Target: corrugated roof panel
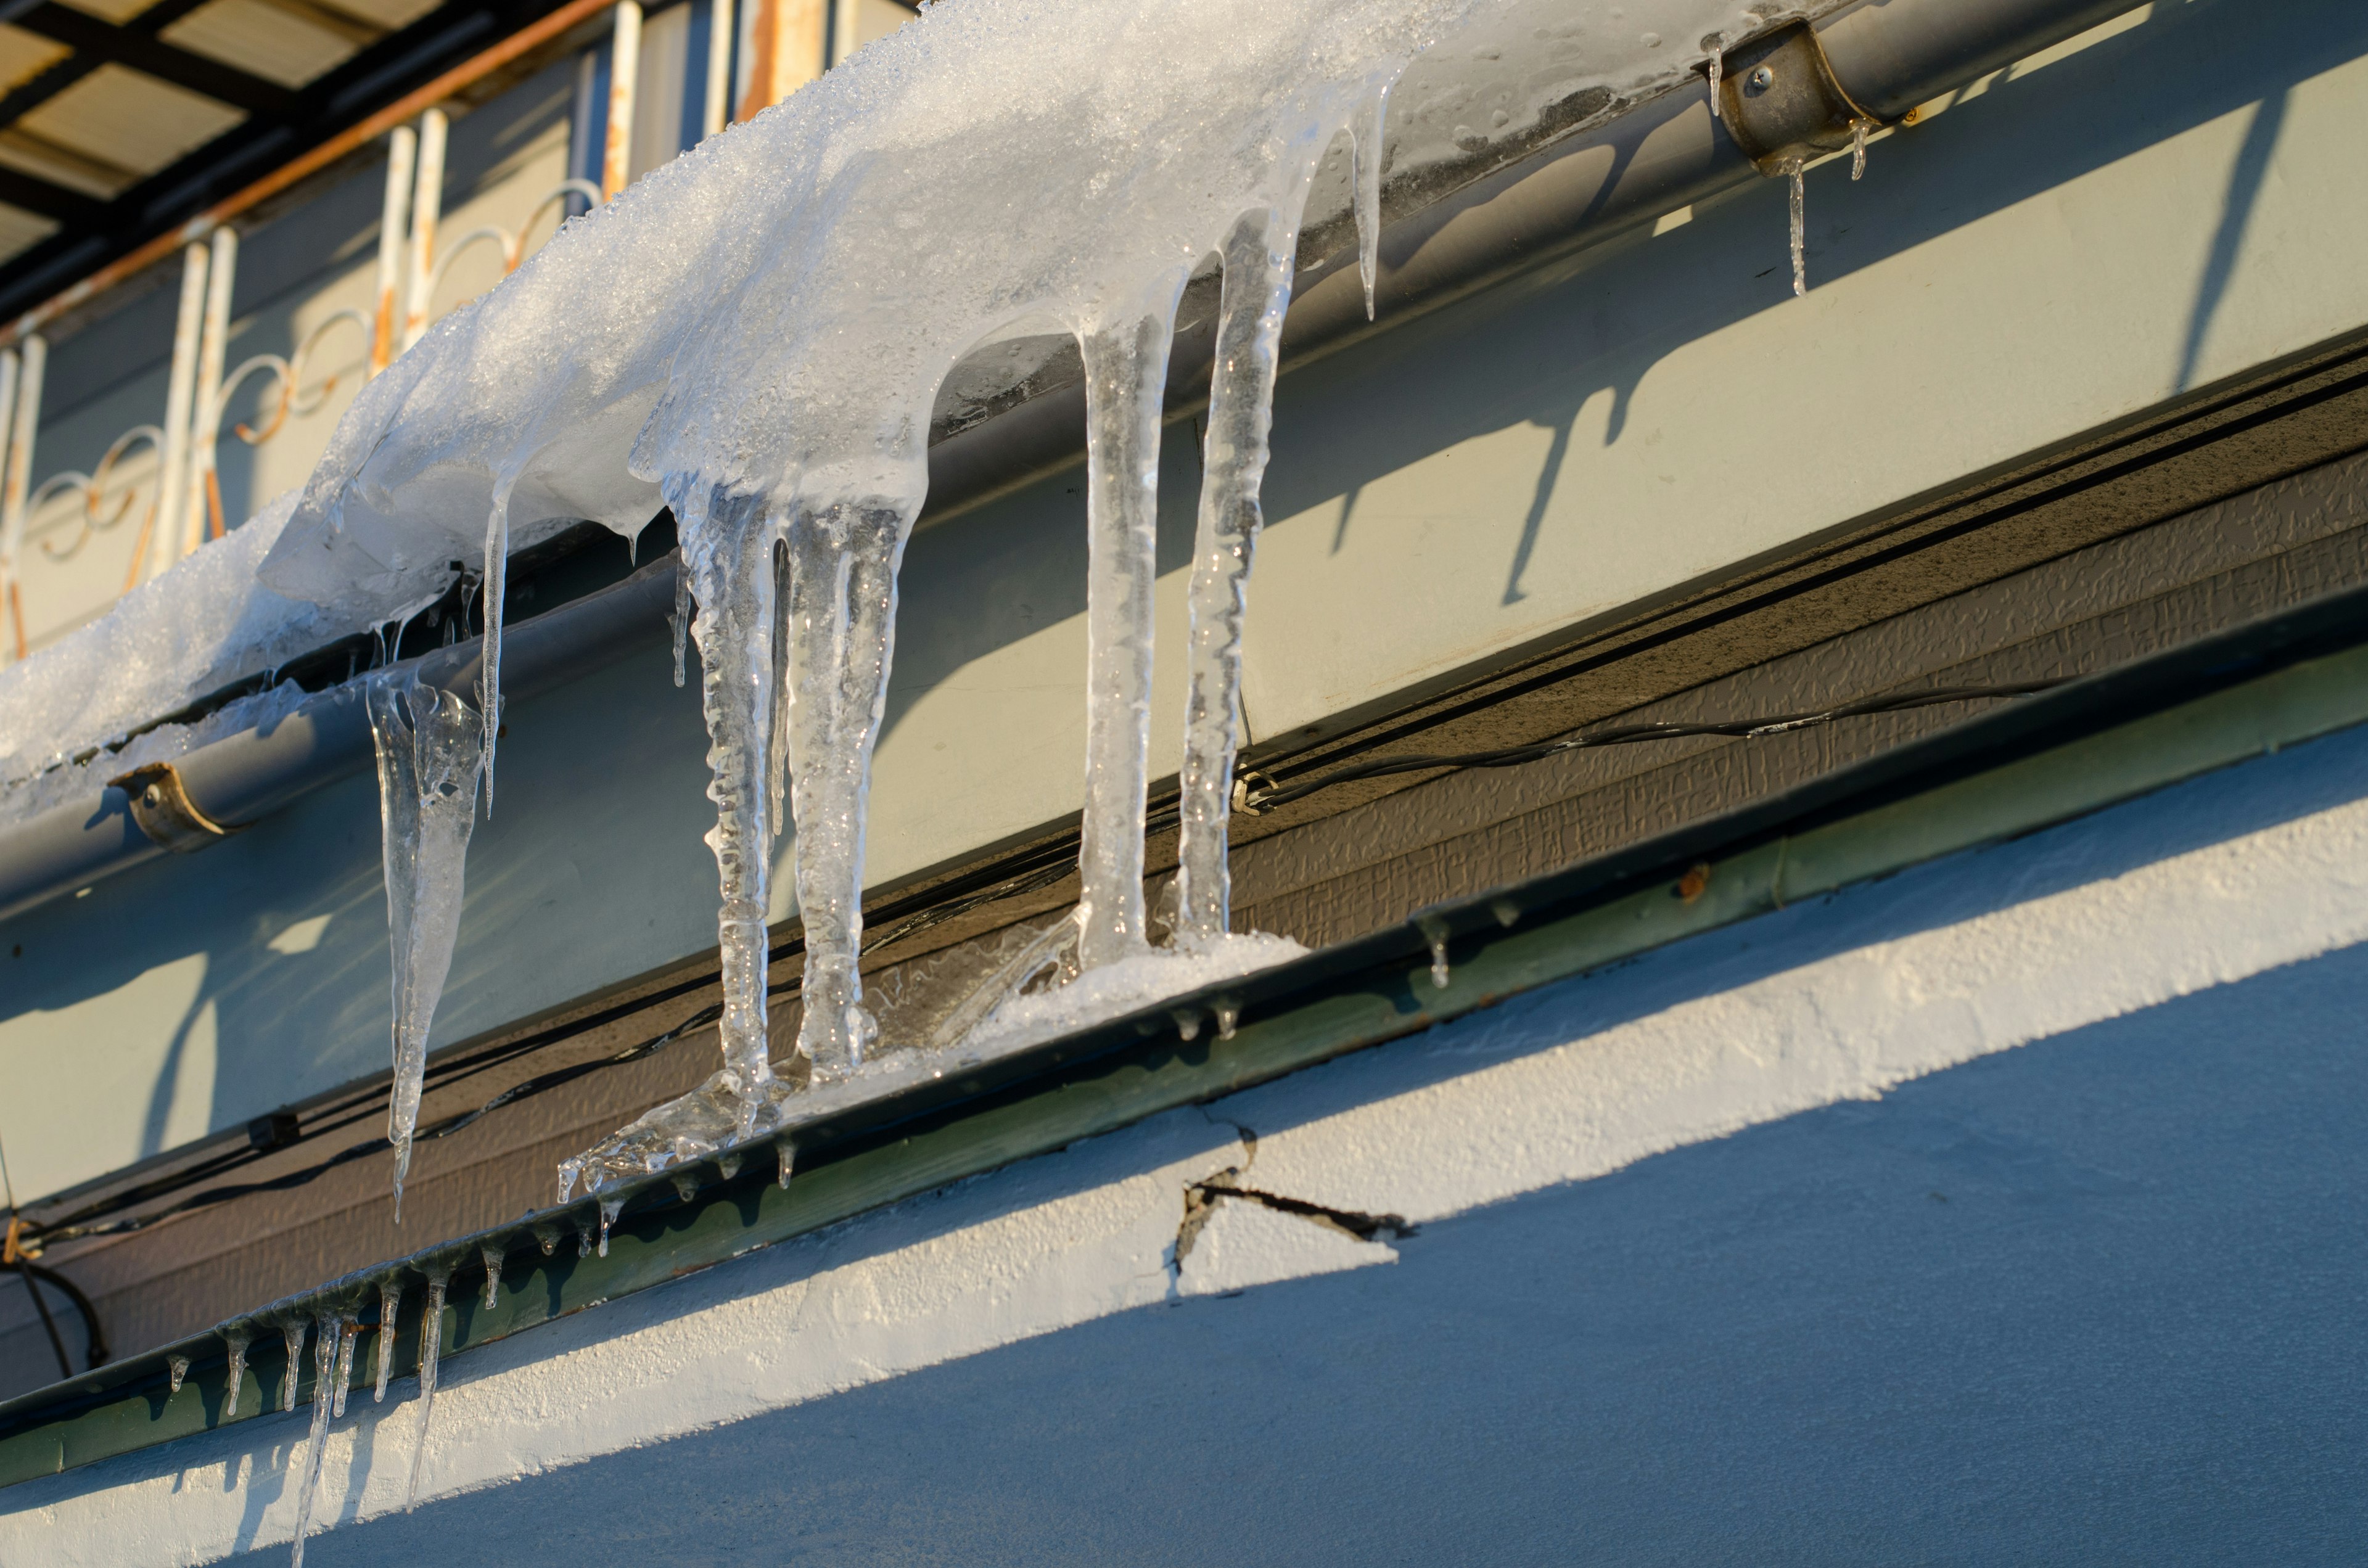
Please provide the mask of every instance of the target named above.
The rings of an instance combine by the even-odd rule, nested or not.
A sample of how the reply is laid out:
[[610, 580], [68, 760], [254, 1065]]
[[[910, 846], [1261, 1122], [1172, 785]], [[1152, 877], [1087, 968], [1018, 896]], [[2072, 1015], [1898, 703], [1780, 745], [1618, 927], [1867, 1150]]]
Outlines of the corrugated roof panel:
[[120, 26], [149, 9], [157, 0], [63, 0], [63, 4]]
[[93, 156], [81, 149], [39, 135], [20, 123], [0, 128], [0, 165], [103, 199], [112, 197], [138, 181], [141, 173]]
[[160, 36], [166, 42], [249, 72], [289, 88], [302, 87], [358, 52], [361, 41], [348, 28], [336, 30], [303, 12], [310, 8], [270, 4], [270, 0], [212, 0], [164, 29]]
[[335, 0], [335, 9], [347, 15], [370, 21], [391, 30], [405, 26], [434, 10], [440, 0]]
[[215, 100], [111, 62], [28, 113], [17, 124], [46, 141], [81, 152], [141, 175], [154, 173], [245, 120], [244, 112]]
[[0, 261], [10, 259], [55, 233], [60, 225], [54, 221], [0, 202]]
[[14, 87], [67, 56], [70, 51], [63, 45], [5, 23], [0, 23], [0, 92]]

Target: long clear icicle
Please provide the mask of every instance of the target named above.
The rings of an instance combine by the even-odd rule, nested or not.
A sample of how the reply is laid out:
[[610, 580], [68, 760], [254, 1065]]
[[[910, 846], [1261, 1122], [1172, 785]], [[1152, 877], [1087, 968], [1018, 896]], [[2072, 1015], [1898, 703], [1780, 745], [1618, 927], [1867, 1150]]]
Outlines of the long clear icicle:
[[1785, 169], [1789, 181], [1789, 237], [1793, 294], [1797, 297], [1805, 296], [1805, 215], [1804, 168], [1802, 160], [1794, 159], [1788, 163]]
[[876, 1029], [863, 1005], [859, 961], [862, 927], [860, 906], [871, 767], [883, 717], [897, 601], [896, 580], [915, 513], [908, 507], [874, 499], [798, 510], [789, 528], [790, 602], [787, 617], [787, 761], [797, 834], [796, 884], [805, 943], [800, 1050], [826, 1075], [860, 1068]]
[[306, 1536], [324, 1464], [326, 1435], [335, 1403], [336, 1367], [342, 1347], [350, 1345], [345, 1335], [345, 1321], [336, 1313], [324, 1312], [316, 1324], [315, 1377], [307, 1457], [300, 1485], [290, 1568], [302, 1568]]
[[1267, 462], [1281, 324], [1290, 301], [1298, 227], [1295, 215], [1278, 210], [1249, 215], [1235, 228], [1224, 254], [1224, 279], [1189, 604], [1189, 679], [1180, 803], [1178, 931], [1189, 941], [1210, 941], [1226, 935], [1229, 926], [1228, 817], [1241, 697], [1242, 638], [1247, 609], [1247, 583], [1262, 517], [1258, 493]]
[[450, 964], [461, 905], [466, 852], [472, 830], [484, 732], [476, 714], [460, 697], [420, 683], [415, 670], [373, 677], [365, 695], [378, 761], [393, 975], [393, 1067], [388, 1136], [395, 1150], [393, 1192], [397, 1221], [422, 1089], [428, 1035]]
[[481, 597], [484, 628], [478, 689], [482, 764], [486, 811], [490, 815], [494, 799], [494, 771], [500, 719], [500, 673], [505, 626], [510, 485], [506, 482], [495, 488], [484, 550], [484, 574]]
[[418, 1373], [420, 1391], [420, 1410], [414, 1452], [405, 1492], [404, 1511], [409, 1512], [416, 1504], [427, 1446], [437, 1383], [442, 1314], [450, 1270], [445, 1268], [429, 1274], [418, 1346]]
[[775, 534], [768, 497], [757, 493], [678, 495], [674, 507], [682, 523], [684, 558], [699, 608], [691, 629], [700, 653], [702, 702], [711, 741], [709, 797], [717, 808], [716, 824], [705, 838], [717, 860], [721, 892], [719, 927], [723, 1008], [719, 1027], [729, 1087], [752, 1108], [774, 1091], [767, 1025], [766, 988], [771, 842], [769, 759], [774, 688], [771, 650], [775, 578], [770, 561]]
[[1368, 321], [1375, 319], [1379, 236], [1381, 228], [1381, 191], [1388, 97], [1397, 76], [1395, 69], [1374, 85], [1367, 104], [1363, 121], [1353, 129], [1354, 167], [1353, 210], [1359, 242], [1359, 264]]
[[1165, 291], [1165, 306], [1121, 312], [1116, 324], [1080, 334], [1087, 388], [1088, 475], [1087, 776], [1081, 844], [1080, 962], [1090, 970], [1146, 949], [1143, 825], [1147, 783], [1160, 426], [1175, 303], [1183, 279], [1177, 276]]

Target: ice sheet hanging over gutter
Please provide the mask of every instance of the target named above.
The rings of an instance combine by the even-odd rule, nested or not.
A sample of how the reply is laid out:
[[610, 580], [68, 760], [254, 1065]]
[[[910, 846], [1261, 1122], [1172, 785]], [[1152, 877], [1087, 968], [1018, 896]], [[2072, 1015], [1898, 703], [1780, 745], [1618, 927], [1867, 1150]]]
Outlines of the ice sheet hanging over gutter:
[[[609, 207], [577, 221], [496, 291], [452, 314], [356, 401], [265, 577], [281, 591], [393, 616], [441, 592], [452, 560], [476, 564], [496, 482], [507, 475], [512, 549], [557, 520], [586, 516], [630, 533], [661, 506], [658, 474], [707, 463], [762, 486], [820, 448], [819, 426], [862, 430], [898, 468], [947, 369], [976, 342], [1031, 326], [1054, 341], [1071, 323], [1030, 316], [1069, 309], [1115, 267], [1194, 266], [1222, 240], [1207, 212], [1146, 208], [1164, 160], [1190, 155], [1216, 207], [1242, 208], [1272, 167], [1255, 133], [1276, 124], [1255, 66], [1300, 7], [1238, 4], [1060, 8], [951, 0], [762, 115], [647, 176]], [[1458, 163], [1695, 74], [1707, 40], [1759, 31], [1770, 17], [1830, 8], [1693, 0], [1502, 0], [1475, 6], [1421, 1], [1333, 7], [1300, 81], [1447, 35], [1394, 92], [1389, 135], [1393, 176]], [[1341, 161], [1319, 170], [1308, 205], [1309, 224], [1336, 235], [1349, 207], [1349, 167]], [[1194, 81], [1141, 69], [1173, 50], [1201, 65]], [[1142, 143], [1134, 127], [1165, 123], [1199, 145]]]

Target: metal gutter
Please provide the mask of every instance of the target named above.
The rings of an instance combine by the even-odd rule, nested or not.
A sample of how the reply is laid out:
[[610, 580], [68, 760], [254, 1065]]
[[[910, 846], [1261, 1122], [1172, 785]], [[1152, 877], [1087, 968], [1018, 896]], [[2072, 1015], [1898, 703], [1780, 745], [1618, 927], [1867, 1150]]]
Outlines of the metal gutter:
[[[225, 1410], [225, 1342], [210, 1331], [0, 1404], [0, 1487], [275, 1411], [290, 1376], [309, 1398], [312, 1369], [288, 1366], [273, 1322], [336, 1308], [371, 1316], [381, 1278], [404, 1279], [414, 1312], [427, 1270], [452, 1271], [441, 1336], [448, 1357], [971, 1176], [1406, 1035], [1665, 945], [1954, 853], [2044, 828], [2267, 752], [2368, 722], [2368, 587], [2344, 592], [2013, 704], [1760, 802], [1535, 880], [1432, 908], [1374, 935], [999, 1059], [864, 1100], [828, 1106], [793, 1131], [797, 1174], [784, 1187], [774, 1181], [774, 1150], [761, 1145], [694, 1165], [609, 1189], [618, 1209], [604, 1254], [585, 1247], [600, 1224], [597, 1202], [582, 1199], [359, 1272], [222, 1325], [255, 1329], [246, 1390]], [[1180, 1023], [1223, 1006], [1238, 1012], [1232, 1034]], [[495, 1303], [484, 1301], [485, 1248], [507, 1258]], [[394, 1370], [416, 1370], [416, 1332], [397, 1338]], [[1449, 984], [1433, 984], [1432, 945], [1451, 960]], [[173, 1391], [167, 1360], [187, 1358], [188, 1380]], [[356, 1387], [369, 1375], [370, 1358], [356, 1357]]]
[[[1384, 192], [1384, 205], [1429, 200], [1383, 230], [1377, 322], [1393, 325], [1525, 267], [1610, 238], [1673, 210], [1763, 176], [1752, 160], [1708, 111], [1707, 85], [1670, 90], [1546, 148], [1434, 200], [1440, 172], [1413, 171]], [[1828, 21], [1816, 34], [1835, 74], [1854, 101], [1888, 117], [2132, 8], [2127, 0], [1872, 0]], [[213, 821], [245, 824], [361, 765], [370, 754], [358, 688], [328, 691], [271, 730], [229, 737], [176, 761], [188, 801]], [[928, 528], [1076, 460], [1083, 451], [1084, 392], [1081, 383], [1051, 391], [932, 445]], [[115, 790], [0, 830], [0, 920], [163, 853], [134, 822], [123, 790]], [[650, 632], [672, 606], [670, 576], [663, 591], [627, 585], [513, 626], [505, 655], [505, 690], [519, 697], [583, 671]], [[1381, 328], [1367, 319], [1352, 247], [1303, 274], [1283, 330], [1283, 353], [1301, 363]], [[1206, 323], [1179, 334], [1169, 361], [1169, 415], [1179, 418], [1206, 399], [1214, 329]], [[439, 670], [475, 666], [473, 642], [426, 661]], [[546, 641], [573, 653], [541, 664], [527, 650]]]

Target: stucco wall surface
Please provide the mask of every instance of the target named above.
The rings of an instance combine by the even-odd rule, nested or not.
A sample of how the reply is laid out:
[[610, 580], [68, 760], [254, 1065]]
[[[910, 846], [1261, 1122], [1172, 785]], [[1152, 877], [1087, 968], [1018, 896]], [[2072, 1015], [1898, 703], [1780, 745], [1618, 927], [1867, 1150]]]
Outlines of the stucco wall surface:
[[[1746, 923], [1207, 1107], [1169, 1115], [523, 1335], [449, 1364], [428, 1436], [420, 1510], [394, 1517], [419, 1431], [409, 1388], [332, 1428], [313, 1562], [700, 1561], [1563, 1561], [1590, 1541], [1624, 1560], [2020, 1558], [2124, 1540], [2148, 1561], [2275, 1545], [2292, 1562], [2357, 1536], [2368, 1358], [2349, 1329], [2368, 1283], [2358, 1191], [2368, 1074], [2355, 1024], [2368, 959], [2368, 738], [2356, 732], [2248, 763], [2085, 820]], [[274, 1417], [0, 1493], [0, 1562], [65, 1564], [199, 1563], [287, 1541], [304, 1426]]]

